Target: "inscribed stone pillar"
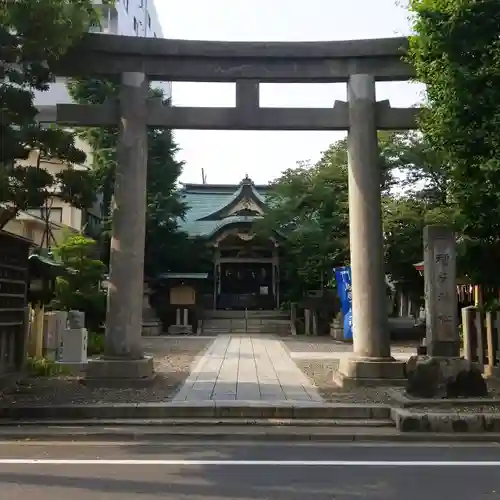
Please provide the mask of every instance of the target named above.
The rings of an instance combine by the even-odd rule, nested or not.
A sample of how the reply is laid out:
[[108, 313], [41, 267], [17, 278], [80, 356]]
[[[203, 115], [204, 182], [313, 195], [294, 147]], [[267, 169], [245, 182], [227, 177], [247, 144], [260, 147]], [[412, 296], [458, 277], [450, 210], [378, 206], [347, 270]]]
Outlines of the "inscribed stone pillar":
[[112, 231], [110, 260], [109, 287], [106, 322], [105, 355], [114, 358], [142, 359], [143, 355], [141, 343], [143, 282], [146, 196], [147, 166], [147, 108], [148, 86], [147, 79], [143, 73], [123, 73], [120, 96], [120, 119], [112, 219]]
[[460, 353], [460, 342], [458, 328], [456, 282], [456, 249], [455, 234], [449, 227], [432, 225], [424, 227], [424, 270], [425, 292], [426, 328], [427, 351], [430, 356], [458, 357]]
[[390, 358], [390, 343], [387, 317], [381, 210], [380, 172], [376, 118], [375, 80], [371, 75], [358, 74], [351, 76], [348, 86], [348, 92], [350, 127], [348, 138], [348, 175], [350, 242], [352, 282], [353, 348], [356, 356], [371, 358]]

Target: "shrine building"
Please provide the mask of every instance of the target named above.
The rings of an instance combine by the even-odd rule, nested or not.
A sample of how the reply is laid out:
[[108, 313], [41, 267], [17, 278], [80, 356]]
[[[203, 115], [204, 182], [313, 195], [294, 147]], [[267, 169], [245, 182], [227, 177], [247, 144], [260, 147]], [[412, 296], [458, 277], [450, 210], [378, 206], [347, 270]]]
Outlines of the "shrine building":
[[205, 298], [205, 304], [210, 303], [213, 309], [237, 310], [250, 309], [278, 309], [280, 302], [279, 237], [266, 238], [260, 237], [252, 230], [255, 221], [264, 215], [266, 207], [266, 198], [270, 190], [269, 185], [257, 185], [247, 176], [237, 185], [213, 184], [184, 184], [181, 191], [182, 199], [187, 207], [184, 219], [179, 222], [179, 229], [186, 232], [192, 238], [202, 238], [210, 249], [213, 256], [213, 265], [208, 274], [211, 291]]

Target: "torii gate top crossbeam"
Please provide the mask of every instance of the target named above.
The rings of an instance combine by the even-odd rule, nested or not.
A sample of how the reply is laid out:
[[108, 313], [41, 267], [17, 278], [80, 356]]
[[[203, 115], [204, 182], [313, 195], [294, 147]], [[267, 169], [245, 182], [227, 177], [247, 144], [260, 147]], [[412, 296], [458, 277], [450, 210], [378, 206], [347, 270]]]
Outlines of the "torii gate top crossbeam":
[[346, 82], [352, 74], [371, 74], [379, 81], [404, 81], [414, 77], [414, 71], [402, 58], [408, 47], [408, 41], [405, 37], [376, 39], [321, 42], [233, 42], [174, 40], [102, 34], [88, 34], [66, 54], [56, 69], [57, 76], [66, 77], [83, 77], [120, 74], [126, 72], [144, 72], [150, 80], [205, 82], [233, 82], [244, 78], [262, 82], [306, 83], [323, 82]]

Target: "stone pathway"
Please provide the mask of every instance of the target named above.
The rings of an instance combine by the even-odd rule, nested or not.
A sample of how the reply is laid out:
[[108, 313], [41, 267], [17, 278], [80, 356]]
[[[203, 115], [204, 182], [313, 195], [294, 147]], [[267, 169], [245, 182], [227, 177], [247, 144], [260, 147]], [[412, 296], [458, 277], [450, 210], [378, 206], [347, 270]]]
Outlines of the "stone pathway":
[[266, 401], [281, 402], [285, 401], [302, 402], [321, 402], [322, 398], [316, 389], [292, 360], [282, 342], [275, 338], [262, 336], [242, 336], [220, 335], [213, 342], [203, 357], [199, 360], [181, 389], [172, 401]]

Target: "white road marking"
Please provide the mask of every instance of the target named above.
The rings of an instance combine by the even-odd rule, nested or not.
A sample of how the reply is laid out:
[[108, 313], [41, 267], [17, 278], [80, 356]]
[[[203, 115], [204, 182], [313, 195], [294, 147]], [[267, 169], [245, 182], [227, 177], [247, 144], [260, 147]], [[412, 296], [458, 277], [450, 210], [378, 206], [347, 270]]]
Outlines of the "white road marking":
[[136, 466], [248, 466], [266, 466], [305, 467], [309, 466], [336, 467], [500, 467], [500, 461], [354, 461], [334, 460], [314, 461], [258, 460], [185, 460], [179, 459], [165, 460], [111, 459], [24, 459], [0, 459], [0, 465], [106, 465], [125, 466], [129, 465]]

